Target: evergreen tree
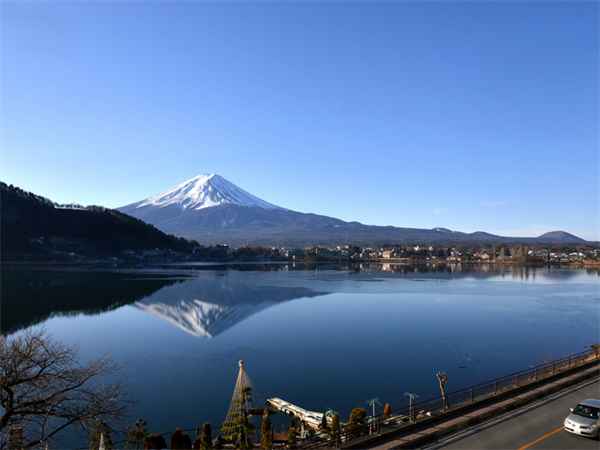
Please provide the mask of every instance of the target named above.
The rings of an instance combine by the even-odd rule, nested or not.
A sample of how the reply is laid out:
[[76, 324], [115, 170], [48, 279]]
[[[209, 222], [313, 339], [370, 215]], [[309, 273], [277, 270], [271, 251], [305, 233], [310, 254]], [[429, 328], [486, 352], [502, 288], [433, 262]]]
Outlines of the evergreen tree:
[[330, 443], [332, 448], [338, 448], [340, 444], [340, 426], [339, 417], [338, 413], [334, 413], [332, 419], [330, 435]]
[[272, 428], [271, 423], [268, 412], [265, 408], [263, 415], [263, 419], [261, 429], [261, 443], [260, 448], [265, 450], [269, 450], [273, 447], [273, 443]]
[[[223, 424], [221, 432], [224, 438], [231, 442], [235, 442], [240, 433], [240, 427], [243, 435], [248, 438], [253, 435], [255, 431], [251, 416], [248, 408], [252, 400], [250, 386], [243, 385], [239, 387], [237, 394], [232, 401], [233, 411], [228, 414], [226, 420]], [[241, 443], [242, 448], [248, 448], [250, 439], [244, 438], [245, 443]]]
[[127, 440], [127, 448], [131, 446], [137, 450], [143, 447], [145, 443], [145, 440], [148, 435], [146, 427], [147, 423], [140, 418], [134, 424], [132, 429], [127, 430], [127, 434], [131, 437]]
[[321, 423], [321, 429], [325, 431], [326, 430], [327, 430], [328, 425], [326, 413], [326, 409], [324, 409], [323, 412]]
[[208, 450], [213, 448], [212, 445], [212, 430], [211, 426], [209, 422], [205, 422], [203, 426], [201, 444], [200, 449], [204, 450]]
[[193, 443], [192, 448], [194, 450], [200, 450], [202, 446], [202, 435], [198, 435], [200, 436], [197, 436]]
[[91, 430], [89, 450], [98, 450], [102, 439], [104, 445], [105, 450], [113, 450], [113, 443], [110, 434], [110, 430], [107, 423], [98, 419], [93, 426]]
[[383, 421], [387, 420], [390, 417], [391, 413], [391, 408], [389, 404], [390, 403], [386, 403], [386, 406], [385, 406], [382, 419], [383, 419]]
[[290, 448], [295, 448], [297, 444], [296, 429], [297, 428], [291, 427], [288, 434], [288, 444]]

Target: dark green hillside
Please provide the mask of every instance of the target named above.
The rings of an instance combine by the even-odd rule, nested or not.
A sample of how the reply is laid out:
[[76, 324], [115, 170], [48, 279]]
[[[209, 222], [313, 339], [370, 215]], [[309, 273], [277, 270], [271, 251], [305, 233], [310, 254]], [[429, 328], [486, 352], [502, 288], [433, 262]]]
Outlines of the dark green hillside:
[[72, 205], [68, 207], [60, 206], [50, 200], [5, 183], [1, 182], [0, 208], [1, 214], [1, 256], [3, 261], [18, 260], [57, 260], [66, 253], [74, 253], [92, 258], [101, 258], [109, 256], [119, 256], [122, 250], [129, 249], [136, 251], [155, 248], [170, 249], [176, 252], [190, 253], [194, 244], [187, 240], [169, 235], [142, 221], [117, 211], [97, 206], [84, 207]]

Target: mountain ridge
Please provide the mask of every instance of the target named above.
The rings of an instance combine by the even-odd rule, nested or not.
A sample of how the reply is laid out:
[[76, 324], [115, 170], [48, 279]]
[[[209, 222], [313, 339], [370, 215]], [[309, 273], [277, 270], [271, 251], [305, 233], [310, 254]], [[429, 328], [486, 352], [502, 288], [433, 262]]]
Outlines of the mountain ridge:
[[388, 243], [458, 243], [543, 242], [585, 242], [584, 240], [563, 231], [551, 232], [536, 238], [506, 237], [479, 231], [472, 233], [454, 231], [441, 227], [426, 229], [368, 225], [357, 222], [348, 222], [328, 216], [294, 211], [270, 203], [256, 197], [216, 174], [204, 174], [193, 178], [175, 187], [143, 200], [116, 209], [150, 223], [166, 233], [177, 235], [196, 240], [202, 244], [209, 245], [226, 243], [230, 245], [314, 246], [343, 245], [372, 245]]
[[102, 258], [118, 254], [125, 249], [140, 250], [146, 248], [159, 248], [188, 253], [192, 252], [194, 244], [173, 235], [169, 236], [152, 225], [141, 220], [112, 209], [97, 206], [81, 207], [68, 207], [56, 204], [48, 199], [5, 183], [0, 181], [0, 188], [2, 204], [0, 210], [0, 240], [2, 261], [33, 259], [39, 260], [51, 260], [64, 258], [62, 253], [75, 253], [96, 258]]

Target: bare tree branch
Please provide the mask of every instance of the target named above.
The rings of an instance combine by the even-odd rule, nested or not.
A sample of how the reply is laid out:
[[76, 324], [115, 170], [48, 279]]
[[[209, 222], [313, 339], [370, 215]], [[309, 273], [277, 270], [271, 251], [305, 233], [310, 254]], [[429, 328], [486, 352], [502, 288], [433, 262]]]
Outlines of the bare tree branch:
[[97, 420], [108, 422], [123, 422], [124, 416], [134, 402], [130, 397], [129, 388], [124, 377], [117, 378], [116, 373], [120, 368], [109, 355], [80, 364], [79, 348], [75, 345], [71, 346], [55, 341], [43, 328], [37, 331], [27, 331], [17, 336], [0, 336], [0, 405], [4, 410], [0, 418], [0, 449], [8, 447], [11, 428], [23, 428], [23, 448], [30, 448], [50, 440], [59, 438], [64, 430], [73, 427], [77, 433], [89, 428]]

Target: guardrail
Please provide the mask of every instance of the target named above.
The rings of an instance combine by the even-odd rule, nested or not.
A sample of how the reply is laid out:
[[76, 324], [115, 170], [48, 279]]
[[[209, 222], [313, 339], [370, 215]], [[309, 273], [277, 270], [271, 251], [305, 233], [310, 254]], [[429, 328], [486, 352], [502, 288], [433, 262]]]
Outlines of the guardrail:
[[334, 434], [329, 430], [319, 432], [299, 442], [297, 448], [308, 448], [315, 447], [320, 442], [336, 447], [342, 443], [370, 433], [379, 433], [383, 427], [400, 427], [405, 424], [416, 424], [420, 419], [444, 412], [450, 409], [471, 404], [477, 401], [496, 396], [525, 385], [530, 384], [590, 361], [600, 359], [600, 344], [591, 346], [589, 350], [556, 360], [493, 380], [453, 392], [436, 398], [415, 403], [411, 406], [393, 410], [389, 416], [384, 419], [383, 414], [372, 417], [368, 417], [356, 424], [347, 424], [340, 426], [340, 430]]
[[[589, 350], [536, 366], [499, 378], [450, 393], [444, 397], [440, 396], [436, 398], [415, 403], [411, 406], [393, 410], [389, 416], [384, 419], [382, 414], [372, 417], [368, 417], [355, 425], [347, 424], [341, 425], [339, 431], [333, 435], [331, 430], [312, 432], [304, 439], [299, 439], [296, 448], [314, 448], [321, 444], [336, 448], [342, 443], [370, 433], [377, 433], [386, 428], [400, 428], [404, 425], [417, 423], [420, 419], [461, 406], [467, 405], [483, 399], [493, 397], [524, 385], [530, 384], [590, 361], [600, 359], [600, 344], [591, 346]], [[189, 435], [192, 441], [201, 434], [202, 427], [181, 430]], [[126, 440], [113, 443], [113, 449], [123, 449], [127, 448]], [[172, 432], [162, 433], [168, 445]], [[213, 428], [213, 434], [218, 433], [219, 428]]]

